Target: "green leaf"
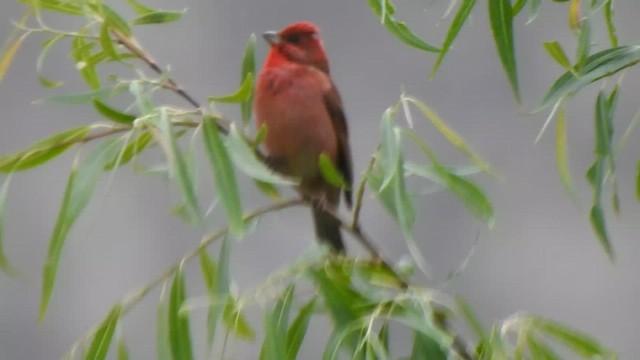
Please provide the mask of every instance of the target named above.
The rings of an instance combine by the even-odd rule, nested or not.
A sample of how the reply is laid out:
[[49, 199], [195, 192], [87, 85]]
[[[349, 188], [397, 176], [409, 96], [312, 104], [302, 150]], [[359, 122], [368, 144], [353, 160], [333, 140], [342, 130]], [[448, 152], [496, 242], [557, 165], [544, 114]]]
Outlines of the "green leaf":
[[255, 333], [249, 324], [237, 303], [232, 297], [228, 297], [226, 305], [223, 310], [223, 322], [229, 332], [233, 332], [239, 338], [251, 341], [255, 339]]
[[49, 97], [38, 100], [34, 103], [56, 104], [71, 105], [83, 104], [90, 102], [97, 98], [97, 99], [101, 99], [111, 95], [120, 90], [118, 89], [102, 89], [100, 90], [93, 91], [86, 93], [64, 95]]
[[133, 81], [129, 86], [129, 92], [135, 96], [136, 100], [136, 104], [140, 111], [142, 116], [149, 114], [153, 112], [155, 108], [150, 98], [150, 94], [144, 90], [146, 90], [143, 84], [139, 81]]
[[[242, 62], [241, 73], [241, 78], [244, 82], [249, 76], [249, 74], [256, 74], [255, 57], [255, 48], [256, 38], [255, 34], [251, 34], [244, 53]], [[250, 92], [247, 100], [242, 102], [240, 106], [241, 110], [241, 115], [244, 125], [247, 125], [251, 117], [253, 98], [253, 75], [250, 80], [252, 80]]]
[[428, 105], [414, 97], [402, 95], [404, 100], [412, 102], [422, 113], [450, 143], [471, 160], [473, 164], [479, 168], [482, 171], [489, 174], [492, 172], [488, 163], [481, 158], [470, 146], [468, 146], [462, 137], [445, 123]]
[[207, 321], [207, 339], [208, 349], [210, 349], [214, 342], [217, 324], [225, 306], [229, 291], [230, 274], [229, 276], [230, 243], [226, 236], [222, 242], [220, 251], [218, 264], [215, 263], [203, 249], [200, 253], [200, 260], [201, 270], [208, 295], [210, 303]]
[[106, 118], [115, 122], [123, 124], [131, 125], [136, 118], [136, 116], [122, 112], [111, 107], [106, 104], [98, 99], [94, 99], [93, 104], [97, 111]]
[[593, 205], [590, 214], [590, 220], [593, 228], [602, 246], [611, 260], [614, 260], [615, 256], [609, 235], [607, 229], [605, 217], [601, 204], [597, 203]]
[[59, 214], [50, 241], [43, 269], [43, 276], [42, 295], [39, 314], [41, 320], [44, 316], [54, 287], [56, 275], [64, 243], [69, 232], [91, 198], [96, 184], [99, 179], [106, 161], [108, 161], [118, 149], [118, 138], [106, 142], [92, 152], [80, 165], [74, 164], [68, 180]]
[[562, 358], [556, 354], [552, 349], [541, 340], [537, 339], [533, 334], [529, 334], [526, 339], [529, 351], [533, 359], [542, 360], [559, 360]]
[[229, 155], [213, 118], [205, 116], [203, 120], [203, 139], [206, 151], [213, 173], [218, 196], [224, 208], [232, 233], [239, 237], [243, 234], [244, 228], [243, 213], [240, 195], [234, 169]]
[[246, 142], [234, 124], [232, 124], [228, 135], [226, 138], [226, 145], [234, 164], [245, 174], [254, 179], [273, 184], [293, 185], [298, 184], [296, 180], [279, 175], [270, 169], [261, 161], [257, 157], [254, 151]]
[[117, 360], [130, 360], [129, 352], [123, 337], [118, 338], [117, 349]]
[[289, 324], [289, 316], [292, 303], [294, 296], [295, 286], [292, 284], [287, 287], [278, 300], [273, 310], [265, 316], [265, 336], [262, 345], [260, 355], [260, 360], [281, 360], [286, 358], [288, 349], [287, 336], [287, 332]]
[[486, 331], [484, 325], [482, 324], [474, 310], [471, 307], [462, 297], [458, 296], [455, 299], [457, 308], [463, 316], [470, 328], [474, 333], [478, 339], [483, 340], [488, 340], [489, 336]]
[[39, 141], [24, 150], [10, 154], [0, 158], [0, 173], [9, 173], [15, 171], [23, 171], [43, 164], [61, 154], [75, 144], [81, 142], [88, 134], [91, 129], [91, 125], [72, 128]]
[[516, 0], [516, 2], [512, 7], [512, 11], [513, 17], [517, 16], [524, 7], [526, 4], [527, 0]]
[[109, 26], [111, 28], [122, 33], [124, 35], [128, 37], [132, 35], [131, 29], [128, 23], [116, 12], [107, 5], [101, 4], [102, 15], [105, 17], [105, 21]]
[[121, 314], [122, 308], [121, 304], [117, 304], [110, 312], [109, 314], [102, 323], [97, 330], [90, 346], [84, 357], [85, 360], [97, 360], [106, 359], [113, 336]]
[[551, 320], [538, 317], [534, 317], [533, 320], [532, 325], [539, 331], [555, 339], [571, 349], [574, 352], [586, 358], [594, 358], [598, 357], [609, 358], [613, 355], [612, 351], [602, 346], [598, 341], [591, 337], [574, 329], [570, 328]]
[[591, 50], [591, 23], [589, 18], [585, 18], [584, 20], [580, 21], [580, 28], [579, 33], [578, 46], [576, 50], [576, 67], [579, 73], [580, 72]]
[[476, 3], [476, 0], [463, 0], [450, 26], [437, 59], [432, 68], [431, 77], [433, 77], [437, 71], [440, 65], [451, 46], [465, 22], [472, 10]]
[[513, 15], [510, 0], [488, 0], [489, 15], [493, 36], [496, 44], [496, 48], [504, 69], [517, 101], [520, 102], [520, 95], [518, 83], [517, 66], [515, 55], [515, 49], [513, 37]]
[[607, 49], [592, 55], [585, 59], [584, 63], [581, 70], [581, 76], [576, 78], [571, 72], [566, 72], [556, 80], [542, 100], [539, 106], [531, 112], [534, 113], [541, 111], [555, 104], [559, 99], [571, 94], [575, 93], [585, 86], [604, 77], [612, 75], [625, 68], [640, 62], [640, 46], [625, 46], [616, 48]]
[[426, 336], [418, 331], [414, 331], [414, 338], [413, 342], [411, 356], [408, 358], [411, 360], [419, 360], [423, 359], [438, 360], [447, 360], [448, 358], [447, 353], [432, 339]]
[[171, 355], [169, 329], [169, 318], [168, 299], [164, 299], [165, 288], [166, 282], [162, 288], [161, 297], [157, 307], [156, 318], [156, 351], [158, 360], [172, 360]]
[[125, 0], [138, 15], [142, 15], [155, 12], [157, 11], [153, 9], [145, 6], [141, 4], [135, 0]]
[[551, 42], [544, 42], [543, 45], [545, 49], [554, 60], [560, 65], [564, 68], [571, 71], [572, 67], [570, 61], [567, 56], [560, 44], [556, 40]]
[[102, 47], [104, 53], [107, 54], [110, 59], [118, 60], [120, 57], [113, 43], [111, 36], [110, 30], [107, 22], [103, 22], [100, 33], [100, 43]]
[[530, 0], [530, 11], [531, 13], [528, 20], [527, 19], [527, 24], [528, 24], [534, 21], [537, 17], [539, 13], [542, 2], [542, 0]]
[[286, 359], [291, 360], [295, 360], [299, 351], [309, 325], [310, 319], [313, 314], [317, 298], [315, 296], [299, 310], [298, 314], [289, 328], [287, 332], [287, 355]]
[[566, 113], [563, 106], [558, 112], [556, 134], [556, 165], [562, 182], [567, 192], [572, 196], [575, 194], [574, 189], [573, 182], [571, 178], [571, 173], [569, 169], [568, 158], [567, 133], [566, 124]]
[[339, 170], [337, 170], [332, 161], [325, 153], [321, 153], [318, 159], [318, 165], [322, 175], [325, 180], [331, 185], [337, 188], [349, 187], [348, 186], [342, 175]]
[[173, 175], [180, 189], [183, 198], [191, 216], [192, 216], [198, 225], [203, 224], [204, 220], [203, 215], [200, 209], [193, 178], [188, 166], [187, 160], [183, 155], [177, 143], [176, 135], [173, 129], [172, 123], [168, 116], [166, 108], [160, 108], [160, 126], [169, 161], [171, 165]]
[[95, 64], [90, 61], [91, 53], [91, 48], [96, 44], [91, 42], [87, 44], [85, 36], [83, 36], [86, 31], [87, 30], [83, 29], [79, 32], [80, 36], [73, 38], [72, 43], [72, 51], [71, 55], [75, 61], [77, 68], [87, 85], [93, 90], [97, 90], [101, 88], [100, 80], [98, 72], [96, 70]]
[[482, 191], [473, 183], [455, 174], [448, 171], [445, 167], [438, 164], [434, 164], [433, 169], [436, 175], [435, 179], [432, 174], [424, 172], [424, 167], [413, 165], [415, 164], [406, 164], [405, 168], [410, 173], [430, 179], [441, 185], [446, 187], [450, 191], [461, 201], [472, 214], [480, 220], [486, 223], [489, 228], [492, 228], [495, 222], [494, 212], [491, 203]]
[[184, 12], [162, 11], [156, 12], [150, 12], [145, 14], [135, 19], [131, 22], [135, 25], [158, 24], [173, 22], [179, 20], [182, 16]]
[[640, 160], [639, 160], [637, 165], [636, 176], [636, 197], [639, 201], [640, 199]]
[[136, 156], [146, 149], [151, 143], [153, 139], [153, 134], [149, 131], [145, 131], [139, 135], [132, 141], [128, 142], [122, 151], [117, 154], [112, 160], [105, 165], [105, 170], [110, 170], [118, 166], [121, 166], [128, 163]]
[[611, 47], [618, 47], [619, 45], [618, 38], [616, 32], [615, 22], [613, 18], [613, 12], [614, 0], [606, 0], [604, 7], [604, 14], [607, 30], [611, 45]]
[[251, 97], [253, 89], [253, 73], [248, 73], [245, 77], [239, 89], [235, 92], [231, 94], [217, 97], [209, 97], [208, 100], [210, 102], [231, 103], [241, 103], [249, 101]]
[[395, 8], [393, 4], [390, 0], [368, 0], [369, 6], [377, 17], [380, 18], [381, 22], [389, 32], [405, 44], [418, 49], [429, 52], [438, 52], [441, 50], [425, 42], [413, 33], [404, 22], [398, 20], [393, 16], [395, 12]]
[[21, 36], [16, 39], [6, 50], [0, 59], [0, 81], [2, 81], [17, 52], [21, 46], [25, 38]]
[[4, 274], [9, 274], [13, 273], [13, 267], [10, 263], [4, 249], [4, 220], [6, 204], [11, 175], [9, 175], [4, 181], [2, 186], [0, 189], [0, 269], [6, 273]]
[[389, 185], [399, 169], [398, 164], [402, 155], [402, 151], [400, 146], [399, 135], [396, 130], [394, 119], [395, 111], [393, 107], [388, 107], [382, 115], [381, 126], [381, 134], [382, 140], [380, 149], [382, 169], [384, 173], [384, 178], [381, 185], [379, 187], [378, 191], [382, 191]]
[[173, 359], [178, 360], [186, 360], [193, 359], [188, 313], [181, 313], [180, 310], [186, 299], [186, 292], [182, 267], [175, 273], [170, 293], [168, 319], [169, 345]]

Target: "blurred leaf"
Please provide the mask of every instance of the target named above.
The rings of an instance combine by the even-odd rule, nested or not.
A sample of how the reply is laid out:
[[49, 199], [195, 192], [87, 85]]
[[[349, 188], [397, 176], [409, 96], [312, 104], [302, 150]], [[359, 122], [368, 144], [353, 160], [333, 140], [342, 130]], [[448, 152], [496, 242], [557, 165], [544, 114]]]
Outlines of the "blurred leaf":
[[439, 52], [440, 49], [425, 42], [413, 33], [404, 22], [398, 20], [393, 16], [395, 12], [395, 8], [393, 4], [390, 0], [368, 0], [369, 6], [377, 17], [380, 18], [381, 22], [389, 32], [405, 44], [418, 49], [429, 52]]
[[223, 310], [223, 321], [228, 331], [235, 333], [238, 338], [249, 340], [255, 340], [255, 333], [249, 324], [237, 303], [232, 297], [228, 297], [227, 302]]
[[536, 338], [533, 334], [529, 334], [526, 339], [529, 351], [533, 359], [540, 360], [560, 360], [561, 358], [547, 345], [542, 341]]
[[265, 182], [258, 180], [254, 180], [254, 183], [259, 190], [265, 195], [270, 198], [276, 200], [282, 199], [278, 190], [273, 184], [266, 182]]
[[159, 24], [177, 21], [183, 16], [183, 12], [166, 11], [160, 11], [154, 12], [146, 13], [139, 17], [133, 20], [134, 25]]
[[156, 344], [157, 360], [172, 360], [170, 344], [169, 325], [169, 316], [168, 299], [164, 299], [165, 285], [163, 285], [160, 300], [157, 307], [156, 318]]
[[378, 336], [382, 345], [384, 349], [388, 354], [389, 350], [389, 323], [385, 321], [381, 327]]
[[321, 172], [323, 178], [331, 185], [337, 188], [341, 188], [348, 187], [342, 175], [339, 170], [337, 170], [332, 161], [325, 153], [321, 153], [318, 159], [318, 165]]
[[610, 39], [611, 47], [618, 47], [619, 45], [618, 38], [616, 32], [615, 22], [613, 18], [613, 12], [614, 0], [606, 0], [604, 7], [604, 13], [609, 39]]
[[115, 122], [123, 124], [131, 125], [136, 118], [136, 116], [122, 112], [113, 108], [109, 106], [103, 102], [97, 99], [93, 99], [93, 104], [97, 111], [106, 118]]
[[639, 160], [637, 165], [636, 176], [636, 197], [639, 201], [640, 199], [640, 160]]
[[534, 317], [532, 324], [537, 330], [542, 332], [546, 335], [552, 337], [566, 346], [576, 353], [587, 358], [595, 358], [599, 357], [606, 358], [610, 358], [613, 354], [613, 352], [601, 345], [598, 341], [591, 337], [574, 329], [570, 328], [551, 320], [538, 317]]
[[515, 49], [513, 37], [513, 15], [510, 0], [488, 0], [489, 10], [489, 17], [494, 38], [497, 50], [504, 69], [517, 101], [520, 102], [520, 96], [517, 71], [517, 64], [515, 54]]
[[450, 26], [437, 59], [432, 68], [431, 77], [433, 77], [437, 71], [442, 61], [447, 53], [472, 10], [476, 3], [476, 0], [463, 0]]
[[222, 242], [217, 265], [209, 256], [204, 249], [200, 253], [200, 264], [210, 303], [207, 321], [207, 341], [208, 349], [210, 349], [214, 342], [217, 324], [225, 306], [226, 299], [229, 293], [229, 287], [230, 277], [229, 273], [230, 243], [226, 236]]
[[250, 98], [252, 94], [253, 86], [253, 73], [248, 73], [244, 79], [239, 89], [235, 92], [231, 94], [222, 96], [214, 97], [209, 97], [208, 100], [210, 102], [231, 103], [238, 103], [247, 102]]
[[556, 134], [556, 163], [558, 172], [567, 192], [572, 196], [575, 194], [574, 189], [573, 182], [571, 178], [571, 173], [569, 169], [568, 159], [567, 140], [566, 117], [566, 113], [563, 106], [558, 112]]
[[120, 57], [113, 43], [111, 36], [110, 30], [107, 22], [104, 22], [101, 27], [100, 36], [100, 41], [103, 51], [107, 54], [109, 58], [113, 59], [118, 60]]
[[224, 208], [229, 224], [232, 233], [238, 237], [242, 236], [244, 229], [243, 213], [240, 194], [233, 166], [229, 155], [213, 118], [205, 116], [203, 120], [203, 137], [205, 148], [213, 173], [218, 196]]
[[90, 346], [84, 357], [85, 360], [95, 360], [106, 359], [113, 336], [121, 314], [122, 308], [121, 304], [117, 304], [110, 312], [109, 314], [102, 323], [97, 330]]
[[230, 128], [228, 136], [226, 138], [226, 143], [228, 151], [235, 165], [245, 174], [254, 179], [273, 184], [295, 185], [297, 182], [293, 179], [285, 177], [276, 173], [270, 169], [261, 161], [257, 157], [254, 151], [246, 142], [233, 123]]
[[203, 224], [204, 220], [203, 215], [200, 209], [193, 178], [187, 163], [187, 158], [184, 157], [177, 143], [176, 136], [174, 132], [173, 127], [166, 108], [160, 108], [160, 128], [166, 145], [167, 157], [172, 167], [173, 173], [181, 191], [183, 199], [189, 210], [190, 215], [194, 217], [194, 219], [198, 225]]
[[216, 264], [207, 253], [206, 249], [202, 249], [199, 253], [201, 273], [209, 296], [209, 301], [211, 301], [207, 322], [207, 350], [211, 349], [215, 335], [217, 318], [214, 318], [213, 310], [215, 309], [214, 301], [216, 297], [217, 266]]
[[396, 130], [394, 119], [395, 111], [392, 107], [388, 107], [382, 115], [381, 126], [381, 138], [382, 136], [380, 151], [382, 169], [384, 173], [384, 178], [381, 185], [379, 186], [378, 191], [382, 191], [386, 188], [397, 173], [399, 168], [398, 164], [402, 153], [401, 151], [399, 136]]
[[291, 283], [283, 292], [279, 298], [272, 312], [266, 314], [265, 323], [265, 336], [262, 345], [260, 355], [260, 360], [282, 360], [287, 358], [288, 346], [288, 339], [287, 332], [289, 324], [289, 316], [293, 299], [294, 298], [295, 286]]
[[42, 295], [39, 314], [40, 320], [44, 317], [50, 297], [54, 287], [55, 279], [64, 243], [70, 230], [92, 197], [93, 191], [101, 175], [105, 162], [112, 158], [118, 148], [119, 138], [104, 143], [92, 152], [80, 165], [74, 164], [68, 180], [59, 214], [52, 234], [43, 268], [43, 276]]
[[313, 314], [317, 298], [315, 297], [309, 301], [299, 310], [298, 314], [287, 331], [287, 355], [286, 359], [291, 360], [295, 360], [299, 351], [309, 325], [310, 319]]
[[0, 269], [6, 274], [11, 274], [13, 271], [13, 267], [10, 263], [6, 255], [4, 248], [4, 220], [6, 204], [11, 175], [9, 175], [5, 179], [1, 188], [0, 189]]
[[2, 81], [17, 52], [23, 43], [24, 37], [21, 36], [14, 40], [11, 44], [6, 50], [0, 59], [0, 81]]
[[82, 104], [90, 102], [96, 99], [101, 99], [111, 95], [115, 92], [120, 91], [117, 89], [102, 89], [100, 90], [93, 91], [86, 93], [64, 95], [49, 97], [38, 100], [34, 103], [44, 103], [70, 105]]
[[[424, 304], [419, 304], [411, 300], [406, 302], [401, 305], [397, 304], [394, 308], [394, 314], [393, 319], [413, 329], [421, 334], [432, 342], [430, 346], [432, 355], [436, 356], [437, 352], [436, 349], [439, 348], [443, 350], [451, 348], [453, 343], [454, 337], [439, 327], [433, 320], [433, 312], [431, 308], [426, 308]], [[429, 344], [420, 344], [424, 346]], [[425, 343], [424, 339], [421, 340]]]
[[483, 340], [483, 341], [488, 340], [489, 336], [486, 331], [480, 320], [475, 312], [467, 302], [461, 297], [457, 296], [455, 299], [457, 308], [463, 316], [470, 328], [474, 333], [478, 339]]
[[141, 116], [149, 114], [155, 109], [149, 95], [145, 90], [144, 85], [139, 81], [132, 81], [129, 86], [129, 92], [135, 96], [137, 106], [141, 112]]
[[248, 124], [251, 117], [253, 98], [253, 91], [254, 82], [253, 84], [254, 76], [251, 74], [256, 74], [255, 57], [255, 48], [256, 38], [255, 34], [251, 34], [244, 53], [242, 62], [241, 73], [241, 79], [243, 79], [243, 83], [240, 88], [242, 88], [247, 79], [251, 79], [249, 94], [246, 100], [240, 104], [242, 120], [244, 125]]
[[132, 32], [130, 27], [126, 20], [125, 20], [116, 12], [108, 6], [103, 4], [99, 5], [101, 11], [100, 12], [104, 17], [105, 22], [113, 29], [120, 32], [124, 35], [128, 37], [132, 36]]
[[428, 105], [414, 97], [403, 95], [403, 99], [412, 102], [451, 144], [470, 159], [474, 165], [484, 172], [491, 174], [491, 170], [487, 162], [486, 162], [472, 149], [465, 143], [464, 139], [445, 123]]
[[592, 55], [585, 59], [582, 69], [580, 77], [576, 78], [571, 72], [567, 72], [557, 79], [548, 91], [537, 108], [531, 112], [534, 113], [541, 111], [556, 103], [561, 98], [575, 93], [585, 86], [599, 79], [612, 75], [625, 68], [640, 62], [640, 46], [625, 46], [616, 48], [607, 49]]
[[589, 18], [586, 18], [580, 22], [578, 46], [576, 52], [576, 68], [580, 73], [585, 62], [588, 57], [591, 50], [591, 23]]
[[88, 134], [92, 126], [82, 126], [80, 127], [72, 128], [39, 141], [29, 147], [25, 150], [13, 153], [0, 158], [0, 173], [7, 173], [15, 171], [23, 171], [40, 165], [54, 158], [62, 153], [75, 144], [81, 142]]
[[423, 359], [436, 360], [447, 360], [448, 358], [447, 353], [432, 339], [426, 336], [418, 331], [414, 331], [414, 338], [413, 342], [411, 355], [409, 359], [412, 360], [419, 360]]
[[170, 292], [168, 316], [169, 343], [173, 359], [180, 360], [188, 360], [193, 358], [192, 352], [188, 313], [182, 314], [180, 310], [186, 298], [186, 293], [182, 268], [181, 266], [175, 274]]
[[513, 4], [512, 9], [512, 15], [513, 17], [517, 16], [524, 7], [526, 4], [527, 0], [516, 0], [515, 4]]
[[571, 29], [576, 30], [580, 29], [580, 12], [581, 0], [570, 0], [569, 11], [568, 15], [569, 25]]
[[129, 352], [123, 337], [118, 338], [117, 349], [117, 360], [130, 360]]
[[87, 85], [93, 90], [97, 90], [101, 88], [101, 84], [99, 75], [95, 68], [95, 64], [88, 60], [91, 58], [91, 49], [95, 44], [86, 42], [85, 34], [86, 30], [82, 29], [79, 33], [80, 36], [77, 36], [72, 39], [72, 52], [71, 54], [75, 62], [76, 67]]
[[543, 45], [545, 49], [554, 60], [560, 65], [567, 70], [571, 71], [572, 67], [570, 61], [567, 56], [560, 44], [556, 40], [551, 42], [544, 42]]
[[539, 13], [542, 2], [542, 0], [529, 0], [530, 2], [530, 8], [531, 16], [530, 14], [528, 21], [527, 19], [527, 24], [528, 24], [534, 21], [537, 17]]
[[136, 156], [146, 149], [149, 145], [153, 139], [153, 134], [149, 131], [144, 131], [133, 140], [127, 143], [122, 152], [117, 154], [112, 160], [105, 165], [105, 170], [110, 170], [117, 166], [121, 166], [128, 163]]
[[69, 15], [74, 15], [79, 16], [84, 14], [80, 6], [74, 4], [68, 1], [52, 0], [40, 0], [36, 2], [29, 0], [18, 0], [19, 2], [28, 4], [33, 8], [43, 9], [45, 10], [62, 13]]
[[142, 15], [155, 12], [157, 11], [153, 9], [145, 6], [139, 3], [138, 1], [134, 0], [125, 0], [138, 15]]

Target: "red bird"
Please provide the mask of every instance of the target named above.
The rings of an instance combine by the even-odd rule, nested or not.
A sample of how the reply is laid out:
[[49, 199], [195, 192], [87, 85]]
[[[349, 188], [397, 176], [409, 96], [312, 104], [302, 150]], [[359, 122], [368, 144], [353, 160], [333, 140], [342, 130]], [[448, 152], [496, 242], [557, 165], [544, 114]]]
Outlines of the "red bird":
[[325, 181], [318, 167], [318, 157], [324, 152], [342, 174], [348, 186], [345, 190], [346, 203], [351, 208], [352, 163], [348, 137], [348, 130], [340, 96], [329, 74], [329, 66], [317, 26], [309, 22], [296, 22], [277, 32], [266, 32], [262, 35], [270, 45], [270, 50], [257, 80], [254, 107], [258, 126], [267, 125], [265, 144], [270, 164], [276, 171], [300, 179], [299, 190], [304, 197], [312, 201], [314, 223], [318, 240], [330, 244], [334, 251], [344, 253], [345, 249], [340, 230], [340, 223], [325, 210], [335, 211], [339, 206], [340, 190]]

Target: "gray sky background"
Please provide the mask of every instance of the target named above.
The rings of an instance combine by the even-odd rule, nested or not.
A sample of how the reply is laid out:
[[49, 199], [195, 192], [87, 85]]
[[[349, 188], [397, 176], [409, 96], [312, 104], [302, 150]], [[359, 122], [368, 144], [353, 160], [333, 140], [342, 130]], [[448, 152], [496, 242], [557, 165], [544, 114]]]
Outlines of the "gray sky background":
[[[640, 350], [639, 276], [638, 243], [640, 207], [634, 196], [634, 175], [640, 146], [635, 135], [622, 154], [617, 167], [623, 214], [609, 217], [610, 231], [618, 258], [612, 265], [598, 243], [587, 219], [592, 195], [583, 174], [593, 160], [593, 103], [599, 86], [590, 87], [570, 103], [568, 117], [571, 167], [579, 196], [576, 206], [563, 190], [554, 162], [554, 131], [551, 127], [537, 146], [532, 143], [547, 114], [525, 116], [562, 71], [543, 50], [541, 42], [558, 39], [572, 55], [574, 39], [566, 28], [566, 6], [545, 1], [539, 19], [525, 27], [526, 15], [515, 23], [523, 106], [516, 105], [498, 61], [486, 19], [486, 1], [477, 3], [470, 25], [465, 26], [434, 80], [427, 80], [435, 56], [406, 47], [385, 31], [363, 1], [300, 1], [194, 0], [148, 2], [152, 7], [188, 9], [181, 22], [161, 27], [141, 27], [135, 31], [141, 42], [163, 66], [169, 64], [176, 79], [198, 99], [232, 92], [239, 82], [239, 64], [249, 34], [278, 29], [297, 20], [312, 20], [321, 27], [333, 76], [343, 96], [349, 121], [356, 174], [360, 174], [378, 141], [379, 115], [396, 101], [402, 90], [427, 102], [480, 152], [500, 174], [500, 180], [478, 177], [496, 209], [497, 223], [493, 230], [485, 230], [450, 193], [441, 192], [416, 199], [417, 223], [414, 232], [435, 275], [431, 286], [464, 296], [478, 311], [486, 325], [523, 310], [558, 320], [592, 334], [619, 352], [622, 359], [632, 359]], [[200, 234], [168, 213], [178, 200], [176, 189], [161, 178], [138, 175], [129, 166], [119, 171], [106, 195], [108, 178], [101, 182], [96, 195], [67, 240], [48, 314], [42, 324], [38, 324], [41, 268], [74, 154], [74, 150], [51, 163], [14, 177], [5, 222], [5, 246], [11, 260], [23, 271], [19, 278], [0, 277], [0, 359], [53, 359], [64, 354], [73, 341], [104, 316], [114, 302], [147, 282], [199, 242]], [[98, 120], [91, 108], [31, 104], [36, 99], [66, 91], [41, 89], [34, 71], [41, 37], [28, 39], [0, 87], [0, 155], [20, 149], [51, 133]], [[241, 290], [263, 282], [265, 276], [310, 247], [313, 240], [310, 216], [306, 211], [286, 211], [263, 219], [259, 233], [234, 246], [233, 272]], [[398, 15], [418, 34], [436, 45], [441, 42], [452, 18], [439, 20], [449, 1], [397, 1]], [[157, 291], [124, 319], [123, 329], [135, 359], [153, 358]], [[369, 199], [364, 207], [363, 224], [390, 259], [397, 260], [407, 252], [399, 231], [386, 212]], [[619, 40], [627, 45], [640, 42], [640, 1], [616, 1]], [[628, 72], [615, 118], [618, 138], [638, 108], [638, 69]], [[62, 45], [50, 53], [45, 72], [54, 79], [67, 81], [69, 93], [84, 90]], [[445, 163], [461, 164], [463, 160], [415, 110], [416, 127]], [[0, 5], [0, 39], [5, 39], [22, 10], [18, 2], [4, 1]], [[236, 359], [255, 358], [260, 346], [233, 341], [229, 353]], [[443, 282], [449, 272], [459, 267], [480, 233], [479, 244], [465, 271], [451, 282]], [[322, 326], [317, 327], [303, 350], [311, 359], [323, 346]], [[189, 295], [203, 295], [198, 268], [188, 266]], [[194, 312], [192, 329], [201, 343], [204, 311]], [[265, 199], [247, 186], [245, 207], [265, 203]], [[209, 170], [202, 166], [200, 187], [209, 195]], [[254, 328], [262, 329], [259, 309], [249, 311]], [[594, 50], [607, 41], [598, 22]], [[267, 47], [260, 39], [255, 53], [261, 65]], [[70, 25], [67, 19], [55, 18], [50, 23], [63, 28]], [[220, 107], [230, 117], [238, 115], [234, 108]], [[113, 1], [116, 8], [125, 9], [124, 2]], [[167, 96], [170, 101], [182, 105], [179, 99]], [[159, 158], [147, 155], [150, 164]]]

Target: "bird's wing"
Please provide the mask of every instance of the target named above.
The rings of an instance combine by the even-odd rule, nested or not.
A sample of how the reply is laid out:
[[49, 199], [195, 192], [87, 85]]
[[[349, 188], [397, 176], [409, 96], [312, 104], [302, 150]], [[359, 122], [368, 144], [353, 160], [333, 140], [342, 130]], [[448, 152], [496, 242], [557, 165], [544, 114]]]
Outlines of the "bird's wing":
[[338, 143], [337, 165], [338, 169], [343, 175], [348, 186], [345, 190], [345, 197], [347, 205], [351, 208], [352, 202], [352, 192], [353, 176], [351, 152], [349, 142], [347, 121], [344, 113], [340, 96], [334, 84], [329, 80], [332, 84], [325, 93], [324, 98], [325, 105], [330, 116], [337, 137]]

